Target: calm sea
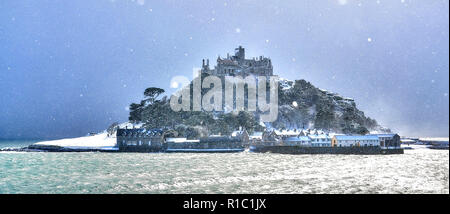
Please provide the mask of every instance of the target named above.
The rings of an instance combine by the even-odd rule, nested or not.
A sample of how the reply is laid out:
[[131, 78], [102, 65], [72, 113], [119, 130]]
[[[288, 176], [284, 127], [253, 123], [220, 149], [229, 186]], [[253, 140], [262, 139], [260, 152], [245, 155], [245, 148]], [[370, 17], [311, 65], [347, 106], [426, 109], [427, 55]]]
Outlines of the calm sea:
[[[444, 193], [449, 194], [449, 150], [414, 149], [406, 150], [404, 155], [374, 155], [370, 156], [360, 155], [290, 155], [250, 153], [246, 152], [229, 154], [144, 153], [34, 153], [0, 152], [0, 193]], [[0, 147], [20, 147], [33, 143], [33, 141], [1, 141]]]

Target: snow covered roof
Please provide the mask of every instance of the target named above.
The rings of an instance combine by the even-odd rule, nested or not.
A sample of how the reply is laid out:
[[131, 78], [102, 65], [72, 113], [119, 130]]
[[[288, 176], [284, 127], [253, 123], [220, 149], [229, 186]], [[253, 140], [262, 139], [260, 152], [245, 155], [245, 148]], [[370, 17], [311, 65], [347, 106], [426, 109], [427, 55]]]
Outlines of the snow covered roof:
[[395, 136], [397, 134], [390, 133], [386, 133], [384, 134], [371, 134], [371, 135], [379, 137], [387, 138], [391, 138]]
[[117, 132], [117, 136], [153, 136], [158, 134], [162, 135], [164, 131], [161, 129], [146, 129], [141, 128], [137, 129], [118, 129]]
[[283, 139], [283, 141], [292, 141], [290, 142], [295, 141], [311, 141], [311, 139], [309, 137], [305, 136], [299, 136], [297, 137], [288, 137]]
[[201, 142], [198, 140], [187, 140], [187, 138], [167, 138], [166, 141], [167, 142], [179, 143], [192, 142]]
[[166, 142], [182, 142], [187, 140], [187, 138], [168, 138], [167, 137]]
[[372, 135], [335, 135], [334, 137], [338, 140], [379, 140], [378, 136]]
[[263, 132], [255, 132], [250, 136], [248, 137], [251, 139], [262, 139]]
[[263, 132], [255, 132], [250, 136], [262, 136], [263, 134]]
[[325, 134], [320, 134], [316, 135], [308, 135], [308, 137], [310, 137], [312, 139], [328, 139], [326, 138], [330, 139], [331, 137]]
[[301, 133], [300, 132], [299, 130], [284, 130], [278, 131], [280, 130], [275, 130], [275, 133], [278, 135], [291, 136], [295, 136]]
[[133, 128], [142, 128], [144, 124], [142, 123], [135, 123], [125, 122], [120, 124], [119, 123], [119, 127], [120, 129]]

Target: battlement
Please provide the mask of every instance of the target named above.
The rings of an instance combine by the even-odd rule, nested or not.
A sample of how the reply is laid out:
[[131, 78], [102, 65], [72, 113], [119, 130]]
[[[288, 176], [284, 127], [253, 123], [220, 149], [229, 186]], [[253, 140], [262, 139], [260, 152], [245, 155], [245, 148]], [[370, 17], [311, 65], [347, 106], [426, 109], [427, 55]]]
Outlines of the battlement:
[[231, 57], [228, 53], [226, 58], [221, 58], [220, 55], [217, 59], [217, 63], [214, 69], [210, 69], [209, 64], [209, 59], [207, 59], [205, 64], [205, 59], [203, 59], [202, 68], [202, 73], [206, 73], [210, 75], [223, 76], [245, 76], [249, 75], [262, 76], [273, 76], [273, 69], [272, 64], [270, 58], [268, 58], [261, 56], [257, 58], [245, 59], [245, 49], [241, 46], [237, 47], [235, 50], [235, 54]]

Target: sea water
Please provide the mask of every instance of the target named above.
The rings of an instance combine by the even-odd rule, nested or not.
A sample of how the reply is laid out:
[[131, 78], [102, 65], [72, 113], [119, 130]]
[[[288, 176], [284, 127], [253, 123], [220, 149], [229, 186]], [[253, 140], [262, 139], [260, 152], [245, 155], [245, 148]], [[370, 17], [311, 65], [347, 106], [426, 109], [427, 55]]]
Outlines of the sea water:
[[[404, 155], [291, 155], [243, 152], [238, 153], [110, 153], [88, 152], [84, 153], [0, 152], [0, 193], [198, 193], [444, 193], [449, 194], [449, 150], [418, 149], [406, 150]], [[29, 145], [33, 141], [2, 141], [0, 147], [19, 147]]]

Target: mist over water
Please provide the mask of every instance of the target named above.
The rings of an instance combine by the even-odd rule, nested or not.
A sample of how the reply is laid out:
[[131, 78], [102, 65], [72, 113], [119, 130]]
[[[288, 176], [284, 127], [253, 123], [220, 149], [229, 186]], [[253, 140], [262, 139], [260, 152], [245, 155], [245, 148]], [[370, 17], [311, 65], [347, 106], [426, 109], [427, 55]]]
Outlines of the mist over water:
[[290, 155], [253, 153], [213, 154], [161, 153], [32, 153], [0, 152], [0, 193], [232, 193], [395, 193], [449, 193], [449, 150], [416, 149], [406, 150], [404, 155]]

